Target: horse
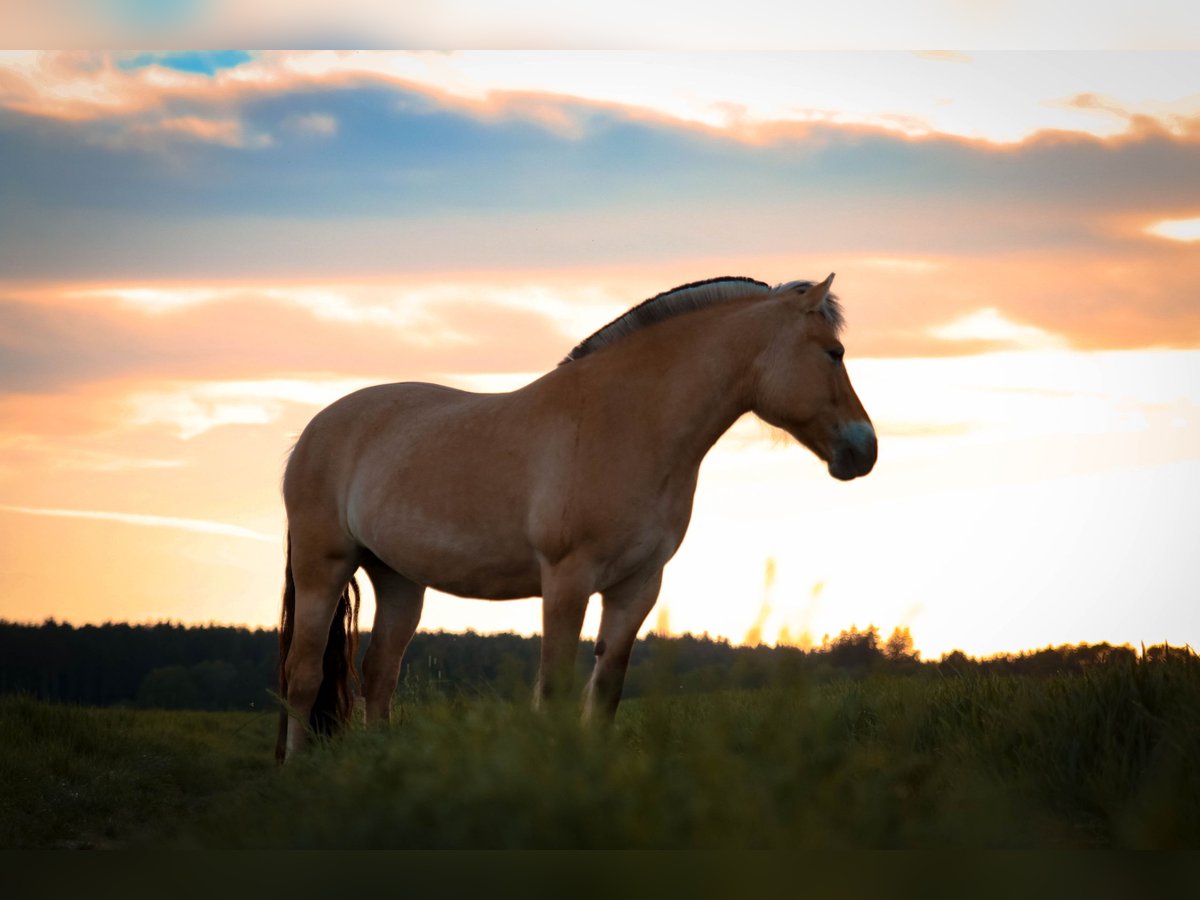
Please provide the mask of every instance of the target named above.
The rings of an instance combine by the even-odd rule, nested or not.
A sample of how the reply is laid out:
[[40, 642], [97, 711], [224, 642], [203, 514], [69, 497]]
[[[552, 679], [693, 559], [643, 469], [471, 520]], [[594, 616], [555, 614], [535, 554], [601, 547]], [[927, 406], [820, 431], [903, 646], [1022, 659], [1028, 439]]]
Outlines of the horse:
[[[689, 523], [700, 464], [716, 440], [749, 411], [792, 436], [826, 463], [831, 476], [845, 481], [870, 473], [878, 455], [876, 434], [843, 365], [843, 314], [829, 275], [824, 282], [794, 281], [774, 286], [750, 278], [724, 277], [683, 285], [638, 304], [581, 342], [551, 372], [510, 393], [474, 393], [428, 383], [379, 384], [347, 395], [320, 411], [302, 432], [286, 464], [282, 493], [287, 516], [287, 553], [280, 633], [279, 688], [282, 705], [276, 755], [280, 761], [305, 747], [313, 734], [333, 734], [351, 720], [355, 687], [362, 687], [367, 723], [387, 721], [406, 649], [420, 622], [425, 588], [491, 601], [541, 596], [543, 623], [534, 704], [538, 707], [570, 690], [584, 611], [594, 592], [603, 598], [594, 665], [583, 695], [583, 719], [609, 722], [615, 717], [634, 640], [659, 594], [663, 568], [680, 546]], [[359, 684], [353, 663], [357, 637], [358, 568], [365, 570], [378, 600]]]

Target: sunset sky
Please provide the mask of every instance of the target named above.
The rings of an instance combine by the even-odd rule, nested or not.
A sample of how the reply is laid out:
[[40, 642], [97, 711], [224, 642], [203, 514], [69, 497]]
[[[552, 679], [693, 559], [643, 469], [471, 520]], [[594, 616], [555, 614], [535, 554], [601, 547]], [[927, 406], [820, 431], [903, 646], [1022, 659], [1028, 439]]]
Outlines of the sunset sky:
[[[1200, 52], [549, 52], [0, 52], [0, 617], [15, 620], [223, 622], [271, 626], [278, 618], [284, 524], [279, 484], [287, 451], [308, 419], [325, 404], [364, 384], [421, 379], [481, 390], [510, 390], [549, 370], [578, 340], [640, 300], [686, 281], [741, 274], [772, 283], [837, 274], [835, 289], [847, 310], [846, 367], [880, 435], [879, 465], [867, 479], [836, 483], [812, 455], [751, 418], [738, 423], [704, 463], [691, 528], [646, 627], [803, 645], [852, 626], [908, 627], [926, 658], [959, 648], [976, 655], [1081, 641], [1200, 643], [1200, 568], [1196, 557], [1200, 461]], [[539, 600], [492, 603], [433, 595], [425, 606], [425, 629], [537, 632]]]

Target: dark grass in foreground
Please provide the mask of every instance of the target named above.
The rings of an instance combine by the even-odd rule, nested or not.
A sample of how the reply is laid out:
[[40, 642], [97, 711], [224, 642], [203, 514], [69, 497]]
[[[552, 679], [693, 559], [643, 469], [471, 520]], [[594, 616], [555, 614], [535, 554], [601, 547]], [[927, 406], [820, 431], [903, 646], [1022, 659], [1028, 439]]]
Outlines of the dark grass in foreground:
[[1192, 657], [1109, 668], [1046, 680], [971, 677], [933, 680], [889, 677], [814, 685], [808, 688], [641, 700], [622, 708], [616, 729], [607, 735], [581, 730], [572, 716], [536, 716], [521, 706], [485, 699], [429, 702], [405, 708], [403, 725], [355, 732], [259, 783], [234, 805], [214, 812], [173, 839], [186, 845], [254, 847], [541, 848], [1004, 846], [1200, 846], [1200, 732], [1193, 717], [1200, 706], [1200, 664]]
[[23, 697], [0, 697], [0, 848], [78, 848], [119, 846], [135, 836], [154, 834], [167, 822], [189, 817], [230, 790], [243, 789], [251, 780], [272, 773], [265, 748], [273, 738], [274, 718], [262, 714], [106, 709], [50, 704]]
[[278, 771], [269, 764], [272, 717], [252, 714], [158, 713], [54, 707], [28, 701], [1, 701], [3, 799], [0, 803], [0, 840], [5, 846], [96, 845], [319, 848], [527, 848], [1051, 846], [1200, 847], [1200, 728], [1200, 660], [1175, 656], [1051, 678], [881, 676], [769, 690], [641, 699], [623, 705], [611, 733], [581, 730], [573, 713], [536, 716], [523, 704], [491, 698], [428, 699], [403, 705], [403, 721], [385, 729], [359, 729]]

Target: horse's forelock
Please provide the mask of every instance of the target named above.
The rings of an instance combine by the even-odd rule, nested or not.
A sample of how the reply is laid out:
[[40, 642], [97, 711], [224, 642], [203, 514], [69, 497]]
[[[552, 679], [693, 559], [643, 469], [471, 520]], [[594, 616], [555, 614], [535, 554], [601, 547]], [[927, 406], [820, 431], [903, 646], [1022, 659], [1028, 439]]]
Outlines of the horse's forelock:
[[[845, 319], [844, 310], [837, 296], [829, 292], [824, 299], [819, 309], [823, 316], [837, 334], [845, 328]], [[815, 286], [816, 282], [804, 280], [797, 280], [777, 285], [771, 289], [771, 294], [781, 294], [793, 291], [806, 291]]]

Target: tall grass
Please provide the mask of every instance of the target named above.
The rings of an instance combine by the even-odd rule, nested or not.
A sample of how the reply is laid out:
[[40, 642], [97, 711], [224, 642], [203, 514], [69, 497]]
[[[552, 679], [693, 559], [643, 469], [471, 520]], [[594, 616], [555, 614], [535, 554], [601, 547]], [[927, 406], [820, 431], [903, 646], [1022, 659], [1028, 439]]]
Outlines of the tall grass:
[[522, 704], [486, 697], [430, 698], [402, 708], [402, 725], [355, 731], [255, 783], [237, 799], [169, 836], [169, 842], [186, 846], [472, 848], [1045, 847], [1200, 847], [1200, 728], [1200, 662], [1190, 656], [1100, 667], [1083, 674], [1042, 679], [975, 676], [927, 679], [886, 676], [753, 692], [647, 698], [623, 705], [614, 730], [580, 729], [573, 712], [535, 716]]
[[0, 696], [0, 848], [78, 848], [115, 846], [136, 834], [153, 835], [164, 821], [187, 817], [224, 792], [272, 770], [263, 749], [269, 743], [274, 719], [261, 714], [151, 711], [54, 705], [19, 696]]
[[171, 712], [55, 706], [23, 698], [0, 698], [0, 847], [97, 847], [114, 846], [462, 848], [1200, 847], [1200, 659], [1178, 653], [1048, 678], [969, 674], [801, 681], [765, 690], [667, 696], [668, 670], [659, 673], [663, 691], [623, 704], [613, 729], [582, 729], [573, 706], [536, 716], [523, 697], [444, 694], [430, 688], [403, 697], [391, 727], [360, 727], [277, 770], [271, 761], [273, 716], [250, 713]]

